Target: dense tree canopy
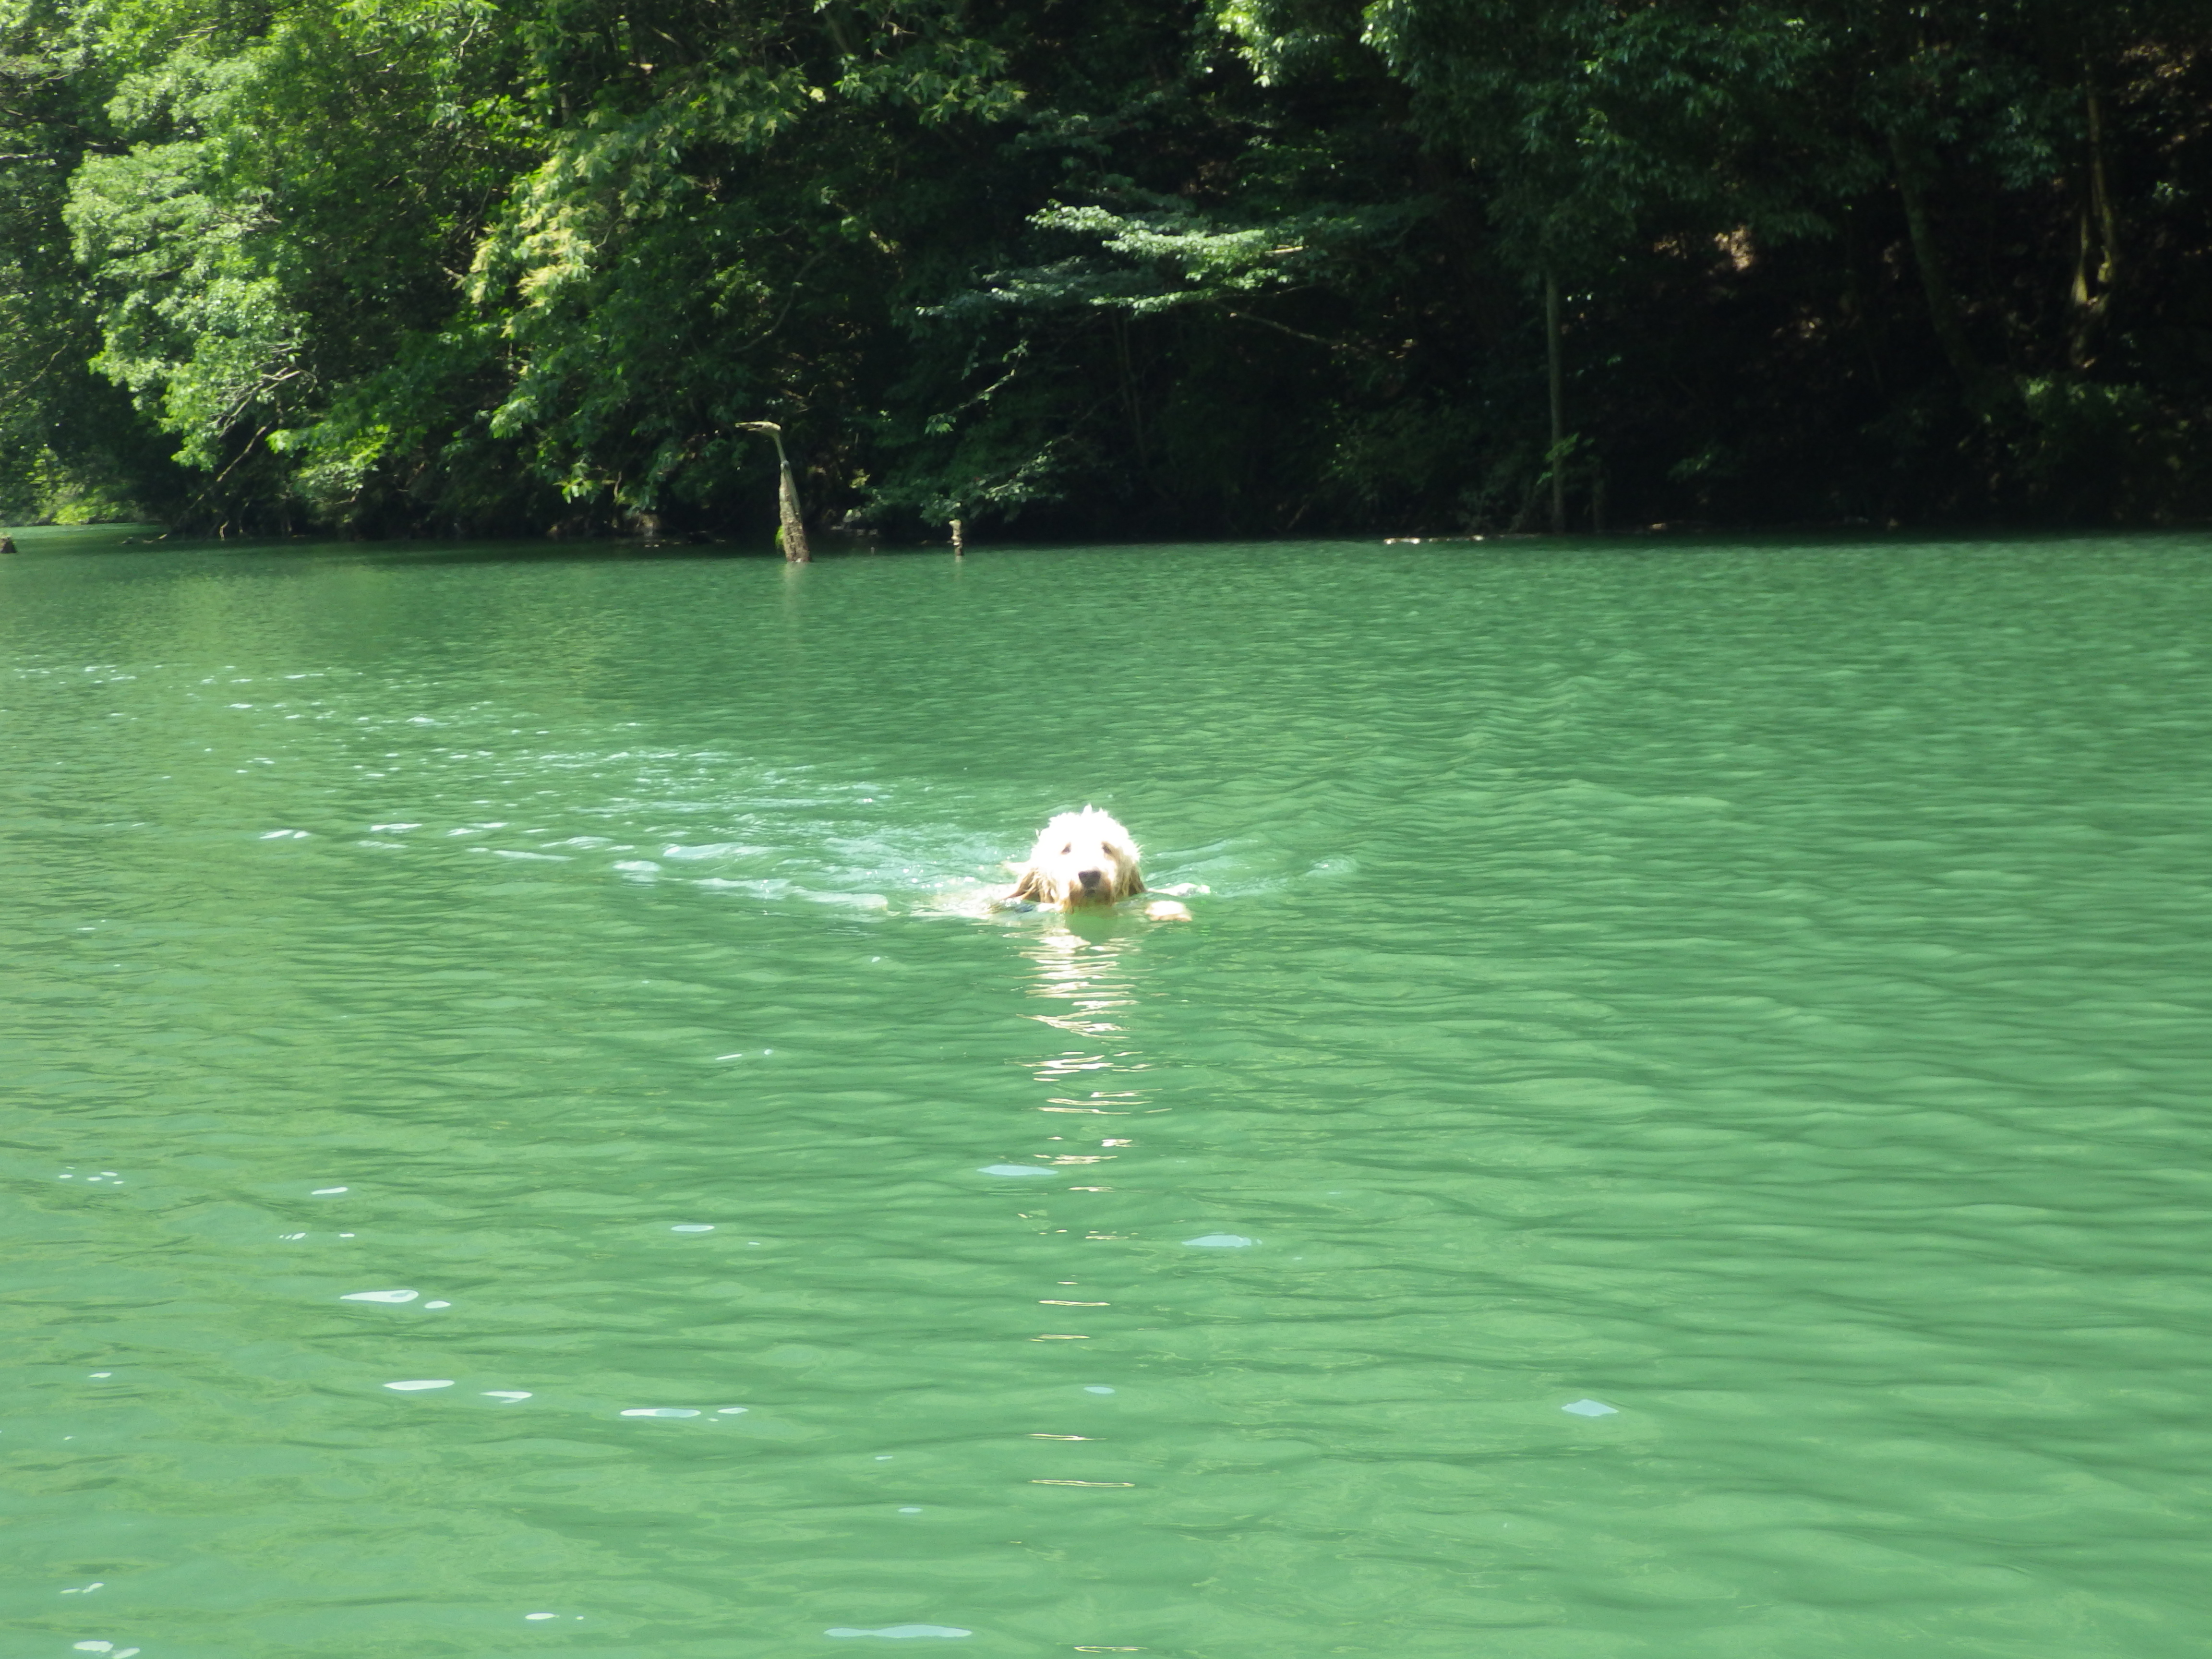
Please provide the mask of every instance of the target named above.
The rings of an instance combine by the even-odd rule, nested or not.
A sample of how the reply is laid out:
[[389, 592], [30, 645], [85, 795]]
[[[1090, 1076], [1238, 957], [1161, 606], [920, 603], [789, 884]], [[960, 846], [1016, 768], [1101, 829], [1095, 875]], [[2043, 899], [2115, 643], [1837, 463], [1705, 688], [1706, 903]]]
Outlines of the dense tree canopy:
[[775, 453], [741, 422], [781, 424], [814, 520], [931, 533], [950, 519], [1086, 535], [1540, 526], [1559, 501], [1574, 522], [2167, 521], [2212, 507], [2212, 9], [2190, 0], [0, 0], [0, 518], [147, 511], [200, 529], [767, 534]]

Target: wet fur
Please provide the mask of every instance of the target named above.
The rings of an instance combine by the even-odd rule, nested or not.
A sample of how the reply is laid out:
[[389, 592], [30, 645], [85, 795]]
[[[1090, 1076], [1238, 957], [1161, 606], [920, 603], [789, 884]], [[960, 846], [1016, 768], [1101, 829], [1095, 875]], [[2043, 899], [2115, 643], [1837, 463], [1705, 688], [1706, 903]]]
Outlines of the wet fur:
[[1018, 880], [1006, 899], [1064, 910], [1113, 905], [1146, 891], [1139, 866], [1140, 850], [1125, 828], [1108, 814], [1087, 805], [1080, 812], [1059, 813], [1041, 831], [1027, 861], [1011, 866]]

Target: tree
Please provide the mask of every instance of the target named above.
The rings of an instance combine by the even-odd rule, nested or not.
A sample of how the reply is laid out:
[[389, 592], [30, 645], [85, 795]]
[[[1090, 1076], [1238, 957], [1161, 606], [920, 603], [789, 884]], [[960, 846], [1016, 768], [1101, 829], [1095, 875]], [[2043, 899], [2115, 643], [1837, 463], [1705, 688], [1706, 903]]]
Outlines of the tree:
[[103, 83], [68, 46], [64, 16], [50, 4], [12, 0], [0, 5], [0, 521], [49, 517], [115, 517], [159, 510], [173, 502], [184, 479], [164, 461], [164, 447], [113, 386], [89, 367], [101, 343], [97, 317], [78, 278], [63, 216], [71, 178], [87, 157], [113, 143], [103, 110]]
[[0, 0], [0, 511], [95, 513], [134, 501], [195, 528], [770, 534], [778, 464], [744, 428], [778, 427], [814, 530], [861, 522], [934, 539], [949, 522], [1075, 535], [1514, 527], [1608, 499], [1631, 521], [2017, 515], [2145, 520], [2212, 509], [2212, 464], [2194, 436], [2212, 416], [2212, 70], [2201, 9], [2176, 0], [1214, 0], [1190, 9], [1104, 0]]

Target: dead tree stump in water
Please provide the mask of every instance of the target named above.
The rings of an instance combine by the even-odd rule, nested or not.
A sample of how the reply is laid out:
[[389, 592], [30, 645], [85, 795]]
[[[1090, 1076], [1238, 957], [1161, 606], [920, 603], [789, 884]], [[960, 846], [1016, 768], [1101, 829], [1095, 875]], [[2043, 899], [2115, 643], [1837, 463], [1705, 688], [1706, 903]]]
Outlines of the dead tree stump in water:
[[811, 551], [807, 542], [794, 477], [781, 441], [780, 425], [767, 422], [739, 422], [739, 430], [763, 432], [771, 436], [778, 456], [780, 474], [779, 487], [780, 544], [787, 562], [811, 562]]

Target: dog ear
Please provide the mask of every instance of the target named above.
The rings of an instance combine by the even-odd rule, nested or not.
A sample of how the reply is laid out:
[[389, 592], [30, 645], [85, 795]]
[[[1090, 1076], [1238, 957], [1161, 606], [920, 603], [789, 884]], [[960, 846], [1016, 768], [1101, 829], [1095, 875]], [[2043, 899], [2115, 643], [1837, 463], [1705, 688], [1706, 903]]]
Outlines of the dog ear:
[[1036, 890], [1037, 873], [1033, 865], [1015, 866], [1018, 879], [1011, 896], [1016, 899], [1033, 900], [1036, 897]]

